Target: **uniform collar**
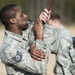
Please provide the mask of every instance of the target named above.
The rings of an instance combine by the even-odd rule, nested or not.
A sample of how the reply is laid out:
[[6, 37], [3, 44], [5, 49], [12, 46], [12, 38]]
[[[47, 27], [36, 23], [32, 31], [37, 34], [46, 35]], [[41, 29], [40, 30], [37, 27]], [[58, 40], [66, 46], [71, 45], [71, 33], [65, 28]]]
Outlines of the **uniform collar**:
[[5, 30], [5, 35], [9, 36], [9, 37], [14, 39], [18, 41], [22, 41], [23, 36], [15, 33], [11, 32], [7, 30]]

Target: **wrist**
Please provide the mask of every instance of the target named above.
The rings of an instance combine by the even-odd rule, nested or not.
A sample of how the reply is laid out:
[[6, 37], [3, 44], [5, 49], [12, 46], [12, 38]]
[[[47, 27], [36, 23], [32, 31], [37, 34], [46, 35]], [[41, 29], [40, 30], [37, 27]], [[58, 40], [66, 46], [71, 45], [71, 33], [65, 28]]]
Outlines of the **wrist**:
[[36, 39], [43, 40], [43, 36], [36, 36]]

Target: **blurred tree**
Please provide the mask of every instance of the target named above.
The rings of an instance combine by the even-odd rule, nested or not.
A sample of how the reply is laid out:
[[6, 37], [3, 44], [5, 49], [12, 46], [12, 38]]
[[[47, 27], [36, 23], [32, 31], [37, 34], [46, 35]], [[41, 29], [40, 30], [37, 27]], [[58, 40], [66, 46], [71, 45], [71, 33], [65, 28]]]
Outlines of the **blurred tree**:
[[[39, 15], [44, 8], [47, 8], [50, 2], [50, 0], [0, 0], [0, 9], [4, 6], [8, 4], [10, 4], [14, 3], [20, 5], [25, 13], [26, 14], [28, 15], [28, 19], [34, 20], [38, 18], [36, 17], [39, 16]], [[57, 13], [61, 15], [63, 21], [70, 22], [75, 20], [75, 15], [74, 17], [75, 9], [75, 0], [54, 0], [54, 2], [51, 11], [52, 9], [52, 13], [56, 12]]]

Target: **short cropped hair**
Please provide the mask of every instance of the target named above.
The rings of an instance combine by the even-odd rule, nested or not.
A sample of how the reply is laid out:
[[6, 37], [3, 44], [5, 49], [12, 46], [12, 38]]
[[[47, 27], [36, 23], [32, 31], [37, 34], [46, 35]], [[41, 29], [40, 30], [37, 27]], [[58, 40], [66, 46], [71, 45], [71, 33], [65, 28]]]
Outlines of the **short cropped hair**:
[[11, 4], [9, 5], [8, 5], [2, 8], [0, 12], [0, 19], [2, 23], [6, 26], [9, 25], [9, 20], [10, 18], [14, 18], [16, 15], [15, 7], [18, 5], [14, 4]]
[[59, 15], [55, 13], [51, 15], [50, 19], [54, 20], [55, 19], [61, 20], [61, 19], [60, 15]]

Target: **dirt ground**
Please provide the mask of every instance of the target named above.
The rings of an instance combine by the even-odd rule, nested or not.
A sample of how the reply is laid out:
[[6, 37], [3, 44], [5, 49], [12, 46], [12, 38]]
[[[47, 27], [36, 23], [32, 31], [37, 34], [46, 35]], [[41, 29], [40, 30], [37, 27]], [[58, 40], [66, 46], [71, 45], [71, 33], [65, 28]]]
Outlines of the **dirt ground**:
[[[55, 64], [55, 55], [51, 54], [50, 57], [47, 67], [47, 75], [54, 75], [53, 71]], [[1, 62], [0, 65], [0, 75], [6, 75], [5, 67]], [[74, 26], [70, 27], [67, 27], [69, 31], [70, 31], [72, 35], [75, 35], [75, 26], [73, 27]], [[3, 39], [4, 30], [5, 29], [2, 30], [1, 28], [0, 30], [0, 47]]]

